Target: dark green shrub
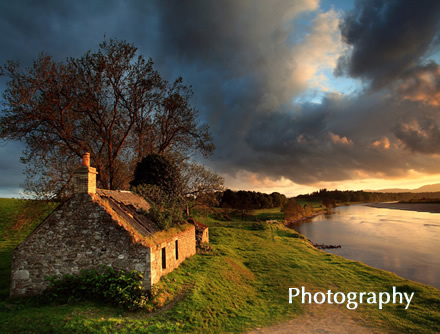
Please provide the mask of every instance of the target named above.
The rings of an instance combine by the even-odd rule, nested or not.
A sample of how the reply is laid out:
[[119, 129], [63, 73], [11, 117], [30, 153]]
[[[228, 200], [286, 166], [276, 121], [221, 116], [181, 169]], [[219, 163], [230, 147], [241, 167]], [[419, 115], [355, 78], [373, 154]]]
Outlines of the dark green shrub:
[[140, 161], [136, 166], [134, 174], [134, 179], [129, 183], [133, 187], [141, 185], [153, 185], [157, 186], [166, 194], [171, 198], [179, 197], [182, 193], [183, 183], [182, 177], [179, 169], [176, 164], [169, 159], [162, 155], [156, 154], [149, 154]]
[[152, 203], [150, 210], [147, 214], [147, 217], [157, 225], [160, 229], [164, 230], [174, 226], [184, 220], [182, 207], [177, 204], [172, 203], [165, 205], [159, 205]]
[[155, 223], [157, 227], [163, 230], [174, 226], [184, 220], [184, 212], [185, 204], [181, 198], [173, 198], [156, 185], [144, 184], [136, 187], [132, 187], [132, 191], [145, 198], [151, 205], [150, 211], [145, 214], [151, 221]]
[[44, 291], [44, 296], [48, 301], [65, 303], [78, 301], [89, 300], [109, 303], [115, 306], [119, 306], [131, 310], [135, 310], [141, 308], [146, 304], [147, 300], [142, 282], [142, 273], [135, 271], [128, 272], [123, 270], [115, 270], [111, 267], [103, 266], [95, 270], [83, 270], [77, 275], [65, 275], [60, 278], [55, 276], [46, 278], [50, 281], [50, 286]]

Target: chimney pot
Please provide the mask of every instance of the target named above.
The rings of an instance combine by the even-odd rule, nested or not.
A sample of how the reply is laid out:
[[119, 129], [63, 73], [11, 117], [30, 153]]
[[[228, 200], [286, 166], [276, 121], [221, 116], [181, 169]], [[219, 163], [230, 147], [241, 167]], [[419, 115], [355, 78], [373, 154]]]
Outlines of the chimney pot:
[[82, 165], [88, 167], [90, 166], [90, 154], [87, 152], [83, 154], [82, 159], [83, 157]]

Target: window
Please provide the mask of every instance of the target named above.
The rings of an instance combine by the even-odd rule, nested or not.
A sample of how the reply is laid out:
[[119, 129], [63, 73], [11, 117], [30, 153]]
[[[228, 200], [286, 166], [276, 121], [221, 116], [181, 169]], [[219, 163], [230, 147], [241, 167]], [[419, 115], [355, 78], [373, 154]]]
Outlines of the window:
[[162, 269], [166, 269], [166, 249], [164, 246], [162, 249]]
[[179, 258], [178, 244], [178, 240], [175, 240], [175, 255], [177, 261]]

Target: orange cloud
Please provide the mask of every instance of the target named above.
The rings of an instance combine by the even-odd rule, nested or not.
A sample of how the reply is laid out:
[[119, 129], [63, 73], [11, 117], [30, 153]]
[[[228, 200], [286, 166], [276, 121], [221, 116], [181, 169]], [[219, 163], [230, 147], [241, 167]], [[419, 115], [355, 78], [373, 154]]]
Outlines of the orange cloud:
[[410, 72], [403, 78], [398, 87], [397, 90], [403, 99], [417, 102], [421, 102], [428, 105], [436, 106], [440, 106], [440, 92], [439, 88], [440, 84], [440, 67], [439, 65], [431, 63], [425, 66], [417, 68]]
[[390, 142], [388, 138], [387, 137], [383, 137], [380, 139], [375, 141], [370, 145], [377, 148], [389, 149], [390, 147]]
[[402, 131], [408, 133], [412, 133], [416, 134], [421, 137], [428, 138], [428, 135], [426, 131], [420, 128], [420, 126], [417, 121], [413, 120], [412, 122], [404, 123], [401, 126]]
[[331, 132], [329, 132], [329, 136], [331, 141], [335, 144], [350, 145], [354, 144], [352, 140], [347, 138], [348, 137], [342, 137], [338, 135]]

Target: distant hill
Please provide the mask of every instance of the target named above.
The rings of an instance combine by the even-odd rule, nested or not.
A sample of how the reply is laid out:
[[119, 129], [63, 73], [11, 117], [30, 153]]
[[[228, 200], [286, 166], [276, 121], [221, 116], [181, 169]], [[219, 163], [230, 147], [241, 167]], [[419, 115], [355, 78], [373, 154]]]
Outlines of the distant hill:
[[394, 188], [387, 189], [373, 190], [365, 190], [366, 192], [370, 192], [391, 193], [399, 193], [404, 192], [413, 193], [434, 192], [440, 192], [440, 183], [437, 184], [425, 185], [415, 189]]

